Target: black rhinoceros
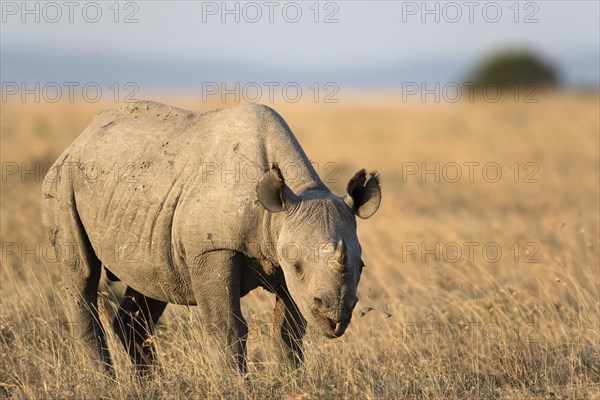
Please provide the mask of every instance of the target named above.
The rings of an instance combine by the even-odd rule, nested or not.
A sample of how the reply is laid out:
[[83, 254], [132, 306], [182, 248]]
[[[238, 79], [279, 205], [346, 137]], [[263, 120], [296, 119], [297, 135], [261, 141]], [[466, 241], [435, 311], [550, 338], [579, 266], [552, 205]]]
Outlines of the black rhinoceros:
[[348, 182], [346, 195], [338, 198], [325, 186], [284, 120], [272, 108], [253, 104], [203, 113], [195, 113], [148, 101], [143, 101], [100, 113], [66, 151], [59, 157], [43, 182], [43, 222], [58, 259], [67, 289], [75, 298], [72, 323], [88, 347], [113, 371], [97, 309], [97, 293], [103, 265], [109, 276], [127, 284], [126, 294], [112, 325], [136, 365], [143, 370], [154, 360], [154, 349], [149, 336], [168, 303], [198, 306], [205, 326], [233, 364], [245, 371], [245, 343], [248, 330], [240, 308], [240, 298], [260, 286], [276, 294], [275, 317], [278, 332], [276, 340], [282, 359], [297, 365], [302, 359], [302, 342], [307, 320], [332, 339], [345, 333], [357, 300], [357, 287], [363, 266], [355, 216], [368, 219], [379, 207], [381, 196], [378, 174], [360, 171]]

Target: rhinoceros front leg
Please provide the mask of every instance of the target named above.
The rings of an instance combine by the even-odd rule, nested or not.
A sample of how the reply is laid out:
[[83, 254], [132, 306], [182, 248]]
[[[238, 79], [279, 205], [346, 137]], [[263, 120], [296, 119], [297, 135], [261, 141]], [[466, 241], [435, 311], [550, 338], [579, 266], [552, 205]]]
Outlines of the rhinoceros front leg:
[[213, 340], [213, 344], [217, 346], [217, 350], [224, 352], [227, 364], [240, 370], [244, 375], [247, 371], [246, 354], [246, 343], [248, 331], [247, 325], [241, 311], [240, 300], [242, 270], [244, 263], [244, 256], [236, 251], [218, 250], [203, 254], [197, 264], [191, 268], [191, 274], [192, 286], [197, 305], [200, 311], [203, 325]]
[[275, 327], [279, 329], [279, 334], [276, 333], [274, 339], [276, 348], [281, 362], [295, 368], [299, 367], [303, 360], [302, 341], [306, 328], [306, 321], [298, 310], [297, 306], [289, 294], [284, 284], [276, 293], [276, 301], [274, 315], [274, 321]]

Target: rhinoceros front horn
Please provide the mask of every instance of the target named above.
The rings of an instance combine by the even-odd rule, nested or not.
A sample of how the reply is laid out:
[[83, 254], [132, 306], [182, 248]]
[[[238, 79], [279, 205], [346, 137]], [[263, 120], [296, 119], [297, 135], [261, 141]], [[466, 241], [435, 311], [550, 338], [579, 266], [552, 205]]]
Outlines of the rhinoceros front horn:
[[329, 261], [329, 265], [336, 271], [342, 273], [346, 271], [346, 263], [347, 259], [346, 252], [346, 246], [342, 238], [337, 245], [335, 252]]

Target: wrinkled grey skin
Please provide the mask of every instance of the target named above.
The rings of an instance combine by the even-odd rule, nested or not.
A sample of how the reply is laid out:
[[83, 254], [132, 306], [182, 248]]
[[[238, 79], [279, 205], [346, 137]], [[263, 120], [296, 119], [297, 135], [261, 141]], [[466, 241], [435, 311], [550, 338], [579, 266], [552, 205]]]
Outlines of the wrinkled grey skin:
[[266, 106], [249, 105], [203, 113], [195, 113], [151, 102], [139, 102], [120, 109], [106, 111], [96, 116], [90, 125], [58, 159], [43, 183], [43, 220], [48, 236], [55, 248], [67, 288], [74, 297], [73, 324], [93, 354], [101, 355], [109, 371], [113, 371], [97, 309], [97, 291], [103, 265], [111, 279], [124, 281], [127, 292], [112, 326], [141, 372], [155, 359], [152, 338], [155, 324], [168, 303], [198, 306], [205, 326], [217, 346], [230, 355], [225, 359], [245, 372], [245, 344], [248, 330], [240, 308], [240, 298], [259, 286], [276, 294], [274, 322], [278, 327], [276, 342], [283, 360], [296, 366], [303, 359], [301, 342], [307, 322], [314, 323], [330, 338], [344, 334], [357, 300], [357, 287], [362, 269], [361, 248], [356, 235], [356, 216], [367, 219], [378, 209], [381, 196], [378, 176], [361, 171], [349, 182], [345, 197], [334, 196], [319, 178], [288, 126], [276, 112]]

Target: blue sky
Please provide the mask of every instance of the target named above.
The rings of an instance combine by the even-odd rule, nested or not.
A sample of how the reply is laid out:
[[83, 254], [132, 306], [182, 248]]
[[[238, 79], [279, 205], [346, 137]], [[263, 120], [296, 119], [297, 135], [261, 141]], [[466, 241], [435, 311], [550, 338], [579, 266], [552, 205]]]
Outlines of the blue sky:
[[116, 3], [112, 1], [78, 2], [70, 9], [60, 1], [50, 6], [42, 2], [27, 2], [24, 11], [21, 0], [2, 3], [1, 48], [2, 82], [53, 81], [137, 82], [146, 89], [193, 90], [206, 81], [273, 81], [320, 82], [333, 81], [348, 87], [365, 88], [394, 88], [405, 82], [449, 82], [462, 80], [480, 60], [499, 49], [519, 47], [531, 49], [557, 65], [566, 86], [600, 84], [600, 1], [473, 2], [338, 1], [256, 2], [149, 1]]

